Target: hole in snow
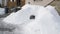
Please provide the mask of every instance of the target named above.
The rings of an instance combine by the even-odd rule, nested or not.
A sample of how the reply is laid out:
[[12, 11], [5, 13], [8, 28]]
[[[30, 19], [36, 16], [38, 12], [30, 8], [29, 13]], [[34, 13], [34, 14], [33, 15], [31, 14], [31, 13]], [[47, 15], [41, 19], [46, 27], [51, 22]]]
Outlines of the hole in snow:
[[35, 19], [35, 15], [31, 15], [30, 18], [31, 19]]

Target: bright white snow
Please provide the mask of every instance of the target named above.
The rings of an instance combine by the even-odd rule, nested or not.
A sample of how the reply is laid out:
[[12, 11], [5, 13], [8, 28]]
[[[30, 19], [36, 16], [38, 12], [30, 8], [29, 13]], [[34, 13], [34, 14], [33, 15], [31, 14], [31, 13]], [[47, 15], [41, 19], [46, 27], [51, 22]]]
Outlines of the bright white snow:
[[[7, 23], [11, 23], [11, 24], [21, 24], [21, 23], [25, 23], [25, 22], [28, 23], [28, 22], [31, 22], [31, 20], [29, 19], [31, 15], [37, 15], [36, 13], [37, 13], [37, 11], [39, 8], [42, 8], [42, 6], [36, 6], [34, 5], [34, 8], [33, 5], [30, 5], [28, 6], [28, 5], [26, 5], [27, 7], [26, 8], [24, 7], [22, 10], [19, 10], [18, 12], [10, 14], [12, 14], [5, 18], [3, 21], [7, 22]], [[12, 22], [14, 22], [12, 23]], [[25, 9], [24, 8], [25, 8]]]
[[[24, 5], [26, 6], [22, 7], [22, 9], [15, 13], [13, 13], [5, 18], [3, 21], [8, 23], [9, 24], [16, 24], [14, 25], [18, 26], [15, 30], [14, 32], [13, 30], [14, 34], [60, 34], [60, 30], [59, 32], [60, 28], [59, 30], [60, 26], [59, 23], [60, 25], [60, 20], [59, 22], [60, 19], [58, 14], [55, 9], [51, 6], [50, 7], [48, 6], [46, 7], [34, 5]], [[31, 20], [30, 17], [31, 15], [35, 15], [35, 19]]]
[[56, 9], [54, 9], [56, 8], [50, 5], [49, 5], [45, 8], [48, 10], [55, 16], [59, 16], [59, 15]]

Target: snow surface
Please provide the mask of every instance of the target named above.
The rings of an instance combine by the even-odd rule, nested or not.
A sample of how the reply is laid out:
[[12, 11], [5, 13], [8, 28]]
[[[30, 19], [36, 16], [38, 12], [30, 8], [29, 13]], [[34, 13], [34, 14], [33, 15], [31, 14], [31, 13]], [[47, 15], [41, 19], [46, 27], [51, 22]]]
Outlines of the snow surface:
[[[2, 21], [7, 22], [8, 24], [15, 24], [18, 27], [15, 29], [15, 31], [13, 31], [14, 32], [14, 34], [60, 34], [60, 18], [57, 12], [56, 11], [52, 6], [49, 7], [48, 5], [47, 7], [43, 7], [43, 6], [37, 6], [37, 5], [26, 5], [22, 7], [22, 9], [15, 13], [11, 13], [11, 15], [8, 16]], [[31, 15], [35, 15], [36, 18], [32, 20], [31, 19], [29, 19]], [[51, 7], [51, 8], [50, 7]]]
[[[4, 21], [8, 23], [14, 24], [19, 24], [27, 22], [27, 23], [32, 21], [29, 19], [31, 15], [38, 15], [36, 14], [38, 9], [39, 9], [40, 6], [35, 6], [34, 4], [34, 8], [32, 5], [28, 5], [30, 6], [26, 8], [25, 7], [21, 10], [17, 11], [19, 12], [13, 13], [7, 17], [2, 21]], [[42, 7], [42, 6], [41, 5], [41, 7]], [[25, 8], [25, 9], [24, 10], [24, 8]], [[12, 23], [12, 22], [13, 22], [14, 23]]]
[[50, 5], [49, 5], [45, 8], [48, 9], [53, 15], [58, 16], [59, 16], [59, 15], [56, 9], [54, 9], [56, 8]]

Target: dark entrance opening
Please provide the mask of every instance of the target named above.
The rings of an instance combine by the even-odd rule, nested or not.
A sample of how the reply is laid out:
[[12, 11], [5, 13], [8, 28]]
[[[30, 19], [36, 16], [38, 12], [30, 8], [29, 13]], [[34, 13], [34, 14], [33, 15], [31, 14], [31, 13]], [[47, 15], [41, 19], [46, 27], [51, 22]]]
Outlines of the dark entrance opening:
[[17, 6], [20, 6], [21, 4], [21, 0], [17, 0]]
[[31, 19], [35, 19], [35, 15], [31, 15], [30, 18]]

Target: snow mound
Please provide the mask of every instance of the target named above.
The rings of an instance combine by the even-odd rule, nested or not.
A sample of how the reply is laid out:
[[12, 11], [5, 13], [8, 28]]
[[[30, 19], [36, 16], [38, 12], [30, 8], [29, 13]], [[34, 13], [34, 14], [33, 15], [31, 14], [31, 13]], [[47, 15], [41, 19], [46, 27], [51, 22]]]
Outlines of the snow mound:
[[[3, 21], [7, 22], [7, 23], [11, 23], [11, 24], [20, 24], [26, 22], [27, 24], [28, 22], [32, 21], [29, 19], [31, 15], [35, 15], [35, 16], [37, 15], [37, 10], [43, 6], [35, 6], [35, 5], [33, 6], [33, 5], [28, 5], [28, 7], [26, 6], [21, 9], [21, 10], [18, 11], [18, 12], [14, 13], [11, 14], [11, 15], [8, 16]], [[26, 8], [25, 7], [26, 7]], [[25, 9], [24, 9], [25, 8]]]
[[[14, 24], [18, 26], [17, 30], [16, 28], [14, 32], [16, 34], [60, 34], [60, 30], [59, 32], [60, 28], [59, 30], [60, 26], [59, 23], [60, 25], [60, 18], [58, 14], [55, 9], [51, 6], [43, 7], [44, 6], [31, 5], [26, 5], [22, 7], [22, 9], [15, 13], [13, 13], [5, 18], [3, 21], [8, 23], [9, 24]], [[30, 19], [31, 15], [34, 15], [35, 17], [35, 19]]]

